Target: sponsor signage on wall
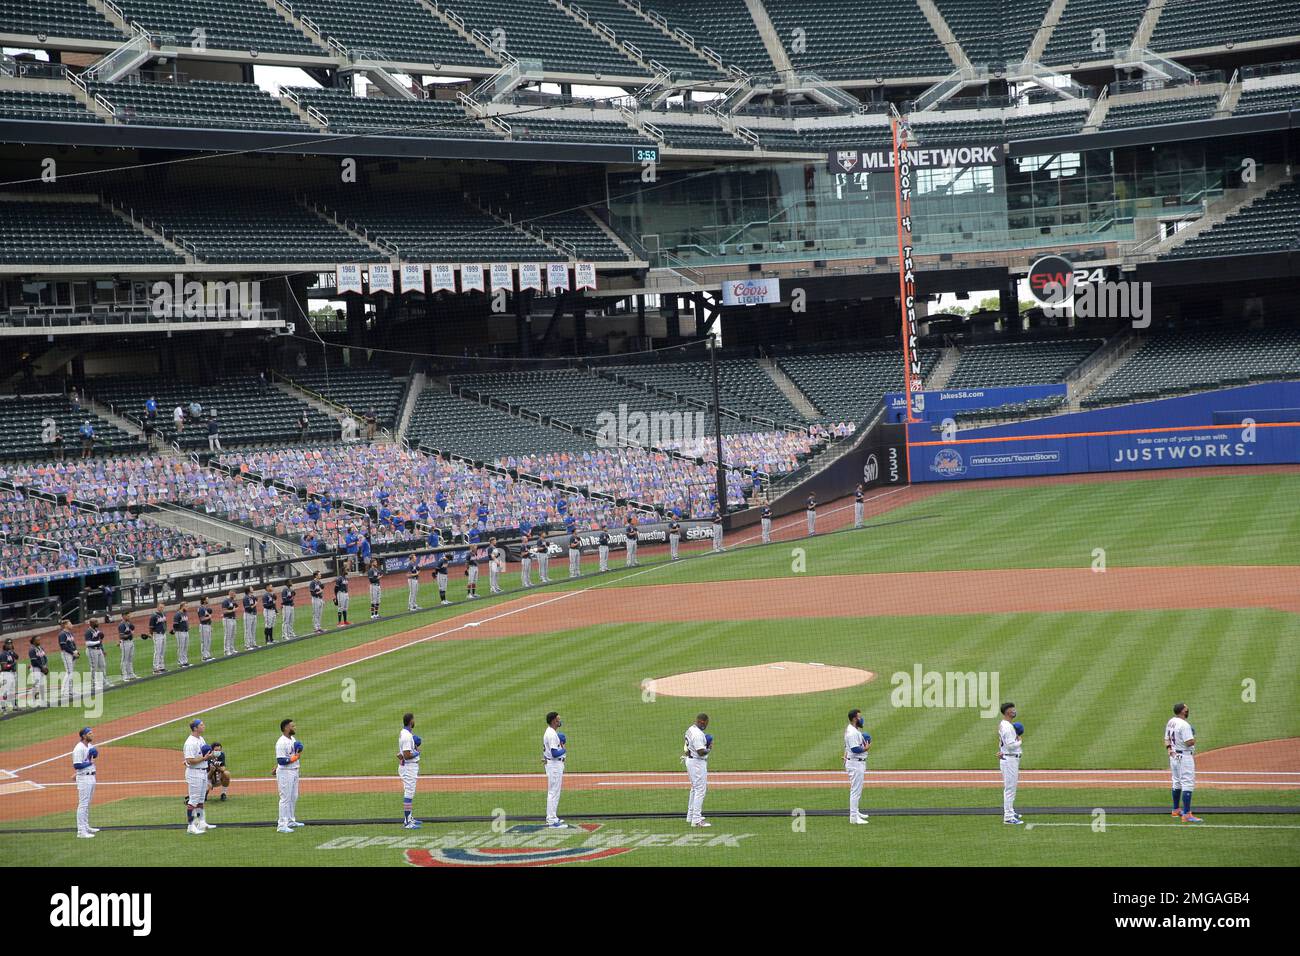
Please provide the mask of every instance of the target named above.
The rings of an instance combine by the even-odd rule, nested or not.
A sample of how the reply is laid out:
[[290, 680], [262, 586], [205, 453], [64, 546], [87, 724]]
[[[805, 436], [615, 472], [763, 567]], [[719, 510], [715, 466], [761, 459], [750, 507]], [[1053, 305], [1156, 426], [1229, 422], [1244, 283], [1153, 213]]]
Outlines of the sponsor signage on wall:
[[722, 282], [723, 304], [748, 306], [780, 302], [780, 280], [776, 278], [730, 280]]
[[[1002, 164], [1002, 146], [993, 145], [939, 146], [934, 147], [914, 146], [903, 149], [903, 159], [914, 169], [964, 168], [978, 166], [994, 166]], [[829, 170], [834, 173], [846, 173], [891, 171], [895, 166], [894, 152], [888, 148], [868, 149], [840, 149], [828, 151]]]

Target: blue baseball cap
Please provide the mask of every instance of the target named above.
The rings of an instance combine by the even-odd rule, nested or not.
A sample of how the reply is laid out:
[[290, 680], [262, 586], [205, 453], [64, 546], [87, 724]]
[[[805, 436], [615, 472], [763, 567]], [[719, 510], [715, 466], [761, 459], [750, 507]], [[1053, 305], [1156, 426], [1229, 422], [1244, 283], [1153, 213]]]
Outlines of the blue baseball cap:
[[82, 728], [79, 732], [79, 737], [83, 737], [92, 731], [91, 727], [87, 726]]
[[203, 722], [201, 718], [196, 718], [191, 721], [189, 725], [190, 729], [194, 729], [198, 727]]

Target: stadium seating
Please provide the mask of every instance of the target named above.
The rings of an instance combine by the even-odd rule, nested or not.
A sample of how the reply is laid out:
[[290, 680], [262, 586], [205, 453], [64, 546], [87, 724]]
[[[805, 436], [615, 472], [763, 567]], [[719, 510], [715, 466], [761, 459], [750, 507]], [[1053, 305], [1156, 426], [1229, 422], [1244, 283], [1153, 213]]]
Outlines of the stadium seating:
[[262, 0], [116, 0], [128, 20], [138, 22], [152, 33], [175, 37], [175, 42], [187, 46], [198, 39], [192, 31], [204, 29], [203, 42], [208, 50], [251, 51], [317, 56], [328, 55], [283, 19]]
[[305, 368], [292, 370], [286, 376], [294, 383], [352, 411], [355, 417], [367, 416], [373, 409], [378, 425], [387, 428], [395, 427], [400, 410], [400, 404], [406, 389], [406, 381], [391, 376], [384, 368], [351, 368], [347, 366], [331, 366], [327, 368]]
[[[1129, 46], [1145, 10], [1145, 4], [1126, 0], [1069, 0], [1048, 42], [1043, 55], [1043, 62], [1049, 64], [1064, 64], [1088, 62], [1109, 59], [1115, 51]], [[1092, 48], [1097, 42], [1105, 48], [1100, 51]]]
[[19, 264], [83, 264], [108, 263], [175, 264], [184, 261], [158, 243], [94, 202], [18, 201], [0, 201], [0, 262]]
[[403, 194], [398, 202], [373, 191], [361, 196], [345, 189], [321, 194], [324, 200], [341, 215], [398, 246], [403, 255], [437, 262], [522, 261], [559, 261], [567, 257], [546, 247], [536, 240], [462, 202], [458, 196], [423, 193]]
[[770, 76], [775, 70], [744, 0], [644, 0], [643, 5], [647, 10], [653, 10], [663, 15], [674, 29], [681, 29], [691, 35], [697, 43], [711, 49], [721, 57], [727, 66], [736, 66], [755, 76]]
[[517, 140], [527, 140], [601, 144], [651, 145], [654, 141], [631, 129], [623, 122], [614, 120], [565, 118], [542, 114], [536, 111], [527, 111], [520, 113], [505, 113], [503, 119], [510, 127], [511, 138]]
[[44, 34], [49, 37], [70, 37], [120, 42], [125, 42], [126, 37], [94, 8], [81, 0], [0, 0], [0, 24], [4, 24], [4, 32], [35, 34]]
[[648, 22], [626, 7], [618, 0], [581, 0], [580, 5], [594, 22], [602, 23], [612, 30], [620, 41], [628, 41], [638, 48], [645, 59], [656, 61], [674, 72], [678, 77], [699, 81], [717, 76], [718, 72], [715, 66], [676, 40], [669, 38], [659, 27]]
[[627, 261], [628, 252], [610, 237], [580, 206], [582, 201], [565, 202], [561, 197], [541, 192], [526, 192], [522, 195], [504, 196], [498, 193], [490, 194], [491, 207], [498, 213], [508, 212], [512, 221], [526, 223], [541, 230], [546, 241], [560, 241], [562, 249], [572, 246], [578, 258], [607, 262]]
[[[1055, 395], [1021, 402], [1008, 403], [981, 409], [956, 413], [953, 417], [958, 425], [971, 425], [1013, 418], [1025, 418], [1049, 414], [1062, 408], [1067, 402], [1066, 395]], [[942, 423], [935, 423], [935, 431], [942, 431]]]
[[1050, 5], [1051, 0], [935, 0], [935, 4], [972, 64], [978, 66], [1022, 61]]
[[[954, 65], [919, 7], [914, 3], [883, 5], [867, 14], [860, 6], [832, 0], [766, 0], [765, 7], [796, 69], [807, 69], [829, 79], [873, 77], [900, 77], [943, 76], [953, 71]], [[801, 53], [792, 51], [794, 30], [802, 30], [806, 41]]]
[[1300, 111], [1300, 85], [1243, 89], [1232, 115], [1239, 115], [1292, 110]]
[[[886, 391], [903, 391], [903, 374], [901, 354], [898, 350], [861, 352], [824, 353], [782, 357], [776, 363], [822, 413], [822, 421], [854, 423], [869, 417], [880, 403]], [[922, 349], [920, 355], [923, 376], [928, 375], [936, 363], [940, 354], [938, 350]]]
[[986, 119], [970, 120], [946, 118], [943, 122], [928, 121], [930, 122], [914, 121], [912, 130], [922, 147], [941, 146], [947, 144], [991, 143], [1002, 142], [1004, 130], [1001, 119]]
[[537, 425], [497, 409], [452, 395], [441, 386], [430, 386], [419, 395], [406, 434], [410, 443], [490, 461], [531, 453], [580, 452], [594, 448], [592, 440], [558, 429]]
[[[158, 433], [168, 442], [176, 441], [182, 448], [206, 448], [208, 443], [205, 421], [214, 412], [218, 418], [220, 439], [223, 445], [300, 440], [296, 419], [304, 410], [308, 417], [308, 438], [317, 440], [338, 438], [340, 431], [339, 423], [278, 389], [269, 386], [264, 390], [255, 378], [230, 378], [213, 385], [195, 385], [161, 380], [121, 379], [92, 380], [87, 387], [91, 394], [121, 415], [137, 423], [142, 420], [144, 404], [149, 397], [155, 397], [158, 405]], [[188, 424], [178, 435], [173, 424], [173, 408], [179, 405], [187, 408], [195, 400], [203, 407], [200, 422]]]
[[1212, 118], [1217, 106], [1218, 96], [1208, 95], [1111, 105], [1100, 128], [1104, 130], [1127, 127], [1157, 125], [1169, 122], [1180, 122]]
[[196, 80], [183, 84], [159, 83], [117, 83], [89, 82], [87, 86], [92, 93], [102, 97], [113, 105], [117, 119], [130, 124], [185, 127], [287, 130], [307, 131], [311, 129], [275, 99], [253, 84]]
[[1017, 141], [1043, 137], [1069, 135], [1081, 132], [1088, 115], [1088, 109], [1073, 109], [1039, 114], [1019, 115], [1008, 114], [1004, 119], [1004, 135], [1007, 141]]
[[229, 191], [116, 187], [110, 191], [131, 208], [157, 222], [192, 244], [205, 261], [220, 263], [266, 262], [318, 263], [367, 262], [387, 258], [294, 202], [292, 194], [286, 191], [261, 191], [240, 187]]
[[491, 37], [498, 28], [504, 32], [505, 50], [520, 60], [539, 59], [547, 72], [597, 73], [607, 76], [645, 76], [645, 70], [584, 26], [545, 0], [460, 0], [447, 5], [463, 18], [468, 29], [476, 29]]
[[756, 125], [747, 127], [758, 136], [761, 148], [768, 150], [797, 151], [819, 153], [835, 148], [888, 149], [893, 141], [889, 125], [833, 125], [829, 119], [796, 130]]
[[1217, 2], [1213, 0], [1181, 0], [1177, 3], [1167, 3], [1158, 20], [1149, 45], [1153, 49], [1166, 53], [1181, 50], [1221, 46], [1227, 42], [1237, 43], [1300, 36], [1300, 0], [1267, 0], [1255, 6], [1242, 6]]
[[501, 140], [503, 135], [484, 126], [481, 121], [469, 117], [456, 102], [431, 100], [402, 100], [378, 96], [358, 97], [345, 90], [301, 87], [291, 89], [301, 102], [318, 110], [328, 119], [330, 132], [403, 136], [426, 136], [436, 138], [464, 138], [486, 140]]
[[1210, 256], [1240, 255], [1300, 248], [1300, 180], [1291, 180], [1258, 199], [1242, 210], [1179, 245], [1163, 257], [1171, 259]]
[[733, 136], [718, 126], [695, 124], [678, 124], [661, 122], [653, 113], [646, 116], [664, 135], [664, 145], [673, 148], [718, 151], [751, 151], [752, 147], [747, 143]]
[[80, 122], [93, 123], [99, 121], [99, 117], [89, 111], [74, 97], [68, 94], [38, 91], [22, 91], [0, 87], [0, 116], [5, 119], [32, 120], [51, 122]]
[[494, 62], [415, 0], [293, 0], [295, 13], [309, 17], [325, 35], [341, 43], [350, 50], [371, 50], [381, 52], [386, 61], [451, 64], [481, 67], [495, 66]]
[[69, 459], [81, 455], [80, 427], [89, 420], [94, 430], [94, 450], [96, 454], [125, 452], [145, 449], [144, 442], [91, 412], [75, 408], [62, 396], [34, 396], [26, 397], [0, 396], [0, 417], [5, 425], [0, 431], [0, 458], [13, 459], [48, 457], [56, 453], [56, 446], [43, 440], [42, 436], [47, 427], [42, 423], [52, 420], [62, 441], [62, 454]]
[[[804, 422], [802, 417], [763, 369], [751, 358], [719, 361], [719, 385], [721, 405], [743, 413], [773, 419], [778, 423], [797, 424]], [[657, 365], [612, 366], [601, 371], [674, 392], [708, 403], [712, 403], [712, 382], [709, 362], [676, 362]]]
[[1066, 340], [967, 346], [961, 349], [958, 363], [948, 380], [946, 388], [992, 387], [1062, 382], [1067, 374], [1103, 343], [1100, 339]]
[[1300, 329], [1282, 329], [1253, 331], [1236, 329], [1153, 334], [1089, 396], [1081, 404], [1091, 406], [1153, 398], [1167, 394], [1245, 384], [1251, 381], [1300, 377]]

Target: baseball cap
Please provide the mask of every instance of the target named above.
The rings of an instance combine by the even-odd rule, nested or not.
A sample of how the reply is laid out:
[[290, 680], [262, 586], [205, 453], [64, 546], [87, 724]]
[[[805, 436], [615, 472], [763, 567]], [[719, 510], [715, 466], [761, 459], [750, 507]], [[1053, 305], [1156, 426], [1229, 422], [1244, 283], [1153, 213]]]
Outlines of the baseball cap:
[[198, 726], [203, 722], [201, 718], [196, 718], [191, 721], [189, 725], [190, 729], [194, 729]]
[[92, 731], [92, 728], [88, 726], [82, 728], [79, 732], [79, 737], [83, 737]]

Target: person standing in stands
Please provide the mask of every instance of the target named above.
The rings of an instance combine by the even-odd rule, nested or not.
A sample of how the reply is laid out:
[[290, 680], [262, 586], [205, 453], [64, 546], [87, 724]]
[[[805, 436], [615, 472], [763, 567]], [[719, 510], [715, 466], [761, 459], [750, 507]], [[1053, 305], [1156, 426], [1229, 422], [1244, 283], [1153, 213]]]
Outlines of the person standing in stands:
[[175, 430], [178, 436], [183, 434], [185, 419], [185, 411], [181, 404], [177, 404], [173, 412], [173, 421]]
[[221, 451], [222, 448], [219, 436], [219, 420], [214, 412], [209, 418], [207, 424], [208, 446], [210, 451]]
[[372, 405], [367, 411], [365, 416], [366, 438], [367, 442], [373, 442], [377, 431], [377, 415], [375, 410]]
[[306, 444], [309, 425], [309, 420], [305, 407], [300, 413], [296, 422], [299, 433], [299, 441]]
[[87, 418], [83, 423], [79, 430], [80, 440], [81, 438], [82, 459], [90, 458], [92, 454], [95, 434], [93, 426]]

